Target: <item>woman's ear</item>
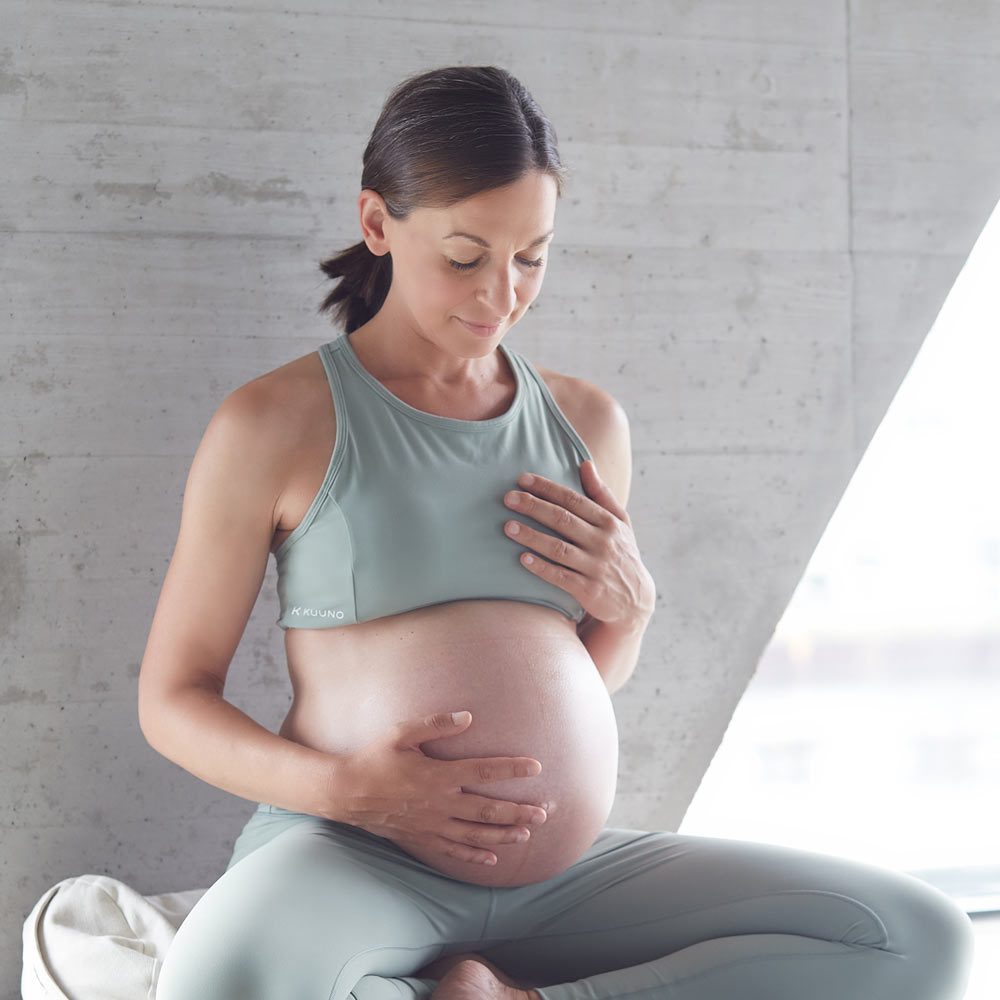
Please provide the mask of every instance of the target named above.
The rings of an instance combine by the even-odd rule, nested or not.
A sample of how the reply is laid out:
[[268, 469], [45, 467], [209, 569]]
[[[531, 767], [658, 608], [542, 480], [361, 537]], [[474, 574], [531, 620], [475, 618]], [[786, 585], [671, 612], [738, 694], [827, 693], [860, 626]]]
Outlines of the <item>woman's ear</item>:
[[385, 222], [389, 216], [383, 198], [376, 192], [365, 188], [358, 197], [358, 204], [360, 223], [364, 240], [370, 251], [377, 256], [381, 256], [389, 252], [388, 240], [385, 231]]

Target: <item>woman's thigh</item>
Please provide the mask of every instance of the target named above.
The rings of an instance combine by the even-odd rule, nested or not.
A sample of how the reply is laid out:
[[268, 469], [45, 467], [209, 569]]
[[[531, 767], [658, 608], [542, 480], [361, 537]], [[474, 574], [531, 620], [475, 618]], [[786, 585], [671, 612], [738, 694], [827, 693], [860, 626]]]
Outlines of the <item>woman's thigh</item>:
[[208, 891], [182, 925], [167, 956], [160, 979], [158, 1000], [248, 1000], [253, 997], [324, 998], [342, 1000], [363, 976], [407, 977], [442, 953], [444, 942], [458, 936], [455, 926], [482, 926], [487, 903], [470, 892], [449, 892], [448, 881], [391, 845], [347, 836], [322, 820], [306, 820], [283, 832], [239, 861]]
[[[493, 917], [490, 936], [508, 939], [483, 952], [509, 974], [533, 985], [562, 983], [653, 961], [709, 941], [741, 939], [754, 935], [777, 935], [835, 943], [851, 950], [875, 949], [897, 956], [922, 952], [927, 970], [933, 970], [936, 960], [951, 969], [968, 936], [967, 918], [940, 894], [916, 879], [838, 858], [772, 846], [719, 839], [623, 830], [605, 830], [587, 853], [567, 871], [548, 882], [518, 890]], [[713, 960], [711, 950], [699, 949], [709, 963]]]

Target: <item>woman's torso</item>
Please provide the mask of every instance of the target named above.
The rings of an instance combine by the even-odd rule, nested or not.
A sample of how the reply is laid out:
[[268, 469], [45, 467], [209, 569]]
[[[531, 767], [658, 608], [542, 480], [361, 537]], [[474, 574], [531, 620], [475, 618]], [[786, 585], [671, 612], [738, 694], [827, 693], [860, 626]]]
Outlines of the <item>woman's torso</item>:
[[[609, 695], [570, 617], [557, 609], [519, 600], [455, 600], [333, 628], [288, 628], [285, 643], [295, 699], [280, 732], [286, 738], [333, 754], [361, 749], [396, 723], [437, 712], [469, 710], [474, 718], [469, 728], [458, 736], [424, 744], [426, 754], [437, 757], [532, 756], [542, 763], [538, 777], [467, 787], [483, 795], [547, 806], [549, 817], [525, 843], [497, 846], [498, 865], [481, 866], [402, 846], [422, 860], [455, 877], [482, 884], [511, 885], [539, 881], [561, 872], [588, 848], [606, 821], [613, 799], [617, 767], [617, 732]], [[274, 549], [278, 551], [314, 504], [330, 462], [336, 424], [330, 390], [317, 357], [297, 361], [297, 371], [309, 373], [309, 391], [297, 393], [304, 428], [284, 494]], [[475, 417], [479, 421], [506, 412], [513, 396], [512, 384]], [[403, 399], [402, 387], [385, 386]], [[420, 409], [419, 398], [407, 401]]]

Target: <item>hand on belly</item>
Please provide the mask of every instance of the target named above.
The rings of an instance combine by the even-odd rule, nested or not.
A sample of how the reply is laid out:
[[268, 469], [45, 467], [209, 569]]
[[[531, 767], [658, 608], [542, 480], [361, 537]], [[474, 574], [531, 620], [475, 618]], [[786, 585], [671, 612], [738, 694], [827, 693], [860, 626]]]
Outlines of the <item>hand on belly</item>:
[[560, 873], [589, 847], [604, 824], [613, 798], [616, 758], [602, 747], [597, 772], [579, 783], [570, 776], [579, 768], [567, 765], [563, 752], [550, 751], [551, 777], [535, 757], [486, 753], [472, 717], [466, 712], [464, 720], [455, 724], [448, 712], [398, 724], [349, 758], [347, 793], [348, 822], [390, 840], [427, 865], [461, 880], [487, 885], [517, 885], [540, 881]]
[[[541, 762], [541, 771], [533, 777], [464, 784], [464, 791], [498, 800], [525, 803], [544, 808], [548, 817], [542, 826], [532, 827], [527, 841], [503, 841], [493, 848], [498, 864], [488, 867], [449, 858], [437, 858], [401, 844], [423, 862], [456, 878], [480, 884], [500, 886], [521, 885], [542, 881], [562, 872], [585, 852], [604, 826], [613, 803], [617, 773], [617, 731], [609, 703], [607, 713], [589, 712], [592, 726], [582, 731], [559, 724], [548, 731], [498, 738], [496, 725], [483, 713], [473, 712], [473, 724], [459, 735], [424, 745], [426, 755], [467, 764], [492, 755], [520, 752]], [[477, 733], [477, 718], [483, 733]]]
[[347, 822], [391, 840], [418, 856], [443, 857], [469, 865], [496, 865], [498, 858], [489, 847], [529, 840], [531, 827], [545, 823], [547, 815], [543, 808], [473, 791], [472, 784], [485, 789], [498, 782], [514, 786], [539, 774], [540, 762], [528, 757], [482, 757], [465, 760], [451, 760], [426, 754], [422, 746], [460, 733], [469, 727], [471, 716], [467, 713], [442, 713], [400, 723], [384, 735], [348, 757], [344, 771], [343, 794]]

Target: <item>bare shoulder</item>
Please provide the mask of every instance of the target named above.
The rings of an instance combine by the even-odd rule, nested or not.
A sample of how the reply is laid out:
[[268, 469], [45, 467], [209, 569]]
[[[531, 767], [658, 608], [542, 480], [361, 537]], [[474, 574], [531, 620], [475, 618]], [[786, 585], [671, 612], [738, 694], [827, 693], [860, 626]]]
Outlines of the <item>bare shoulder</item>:
[[631, 474], [631, 447], [629, 425], [626, 412], [619, 402], [604, 389], [584, 379], [556, 372], [540, 366], [535, 366], [562, 412], [587, 446], [600, 474], [622, 504], [627, 503]]
[[560, 373], [540, 366], [535, 366], [560, 408], [590, 448], [592, 438], [598, 445], [601, 438], [609, 434], [616, 436], [627, 429], [627, 417], [623, 408], [611, 394], [595, 384], [581, 378]]
[[212, 495], [228, 496], [229, 503], [248, 501], [269, 518], [271, 532], [281, 533], [291, 520], [294, 524], [323, 478], [336, 432], [333, 402], [321, 359], [313, 352], [254, 379], [231, 392], [221, 403], [207, 427], [193, 464], [189, 487], [204, 482], [212, 488]]
[[296, 454], [319, 434], [330, 435], [333, 409], [329, 388], [319, 355], [313, 354], [304, 356], [256, 378], [234, 390], [222, 401], [212, 418], [201, 445], [209, 449], [232, 452], [268, 465], [277, 457]]
[[253, 379], [231, 392], [223, 401], [214, 418], [244, 432], [263, 433], [266, 438], [299, 432], [313, 415], [316, 407], [330, 402], [329, 388], [319, 356], [314, 353], [299, 358]]

